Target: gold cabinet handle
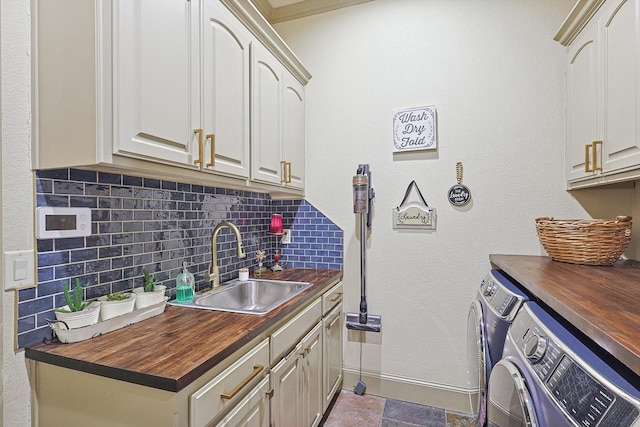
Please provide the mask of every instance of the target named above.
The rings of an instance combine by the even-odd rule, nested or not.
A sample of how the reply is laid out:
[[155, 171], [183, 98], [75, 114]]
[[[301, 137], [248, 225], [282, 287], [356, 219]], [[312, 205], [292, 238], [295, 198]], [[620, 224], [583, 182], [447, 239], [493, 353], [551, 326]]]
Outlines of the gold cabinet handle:
[[211, 151], [210, 162], [206, 164], [207, 167], [211, 167], [215, 166], [215, 134], [207, 134], [205, 138], [211, 141]]
[[229, 400], [236, 396], [240, 390], [246, 386], [252, 380], [264, 370], [264, 366], [260, 365], [255, 365], [251, 374], [248, 376], [239, 384], [232, 390], [228, 393], [223, 391], [220, 395], [221, 398]]
[[198, 159], [194, 160], [194, 164], [202, 164], [203, 162], [203, 151], [204, 147], [203, 134], [203, 130], [201, 129], [195, 129], [194, 132], [198, 134], [198, 142], [199, 150]]
[[[594, 172], [603, 170], [601, 166], [597, 166], [598, 162], [597, 161], [597, 146], [602, 145], [603, 141], [594, 141], [590, 144], [585, 144], [585, 172]], [[592, 162], [589, 160], [592, 159]]]
[[343, 293], [337, 293], [334, 297], [330, 299], [330, 302], [334, 302], [339, 300], [342, 297]]
[[281, 183], [287, 183], [287, 177], [286, 173], [287, 167], [287, 162], [283, 160], [283, 161], [280, 162], [281, 166]]
[[287, 183], [291, 183], [292, 182], [291, 173], [292, 169], [292, 165], [291, 162], [286, 162], [288, 171], [287, 174]]
[[598, 145], [602, 146], [603, 141], [593, 141], [592, 146], [593, 166], [593, 171], [603, 171], [603, 170], [602, 166], [598, 166], [597, 155], [597, 147]]

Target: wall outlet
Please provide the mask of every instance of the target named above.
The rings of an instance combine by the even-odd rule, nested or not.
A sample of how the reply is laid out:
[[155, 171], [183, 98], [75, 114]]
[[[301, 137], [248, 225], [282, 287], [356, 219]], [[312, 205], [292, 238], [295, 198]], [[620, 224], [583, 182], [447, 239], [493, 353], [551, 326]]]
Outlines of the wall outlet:
[[291, 242], [291, 230], [289, 229], [284, 229], [284, 233], [281, 240], [281, 244], [290, 244]]

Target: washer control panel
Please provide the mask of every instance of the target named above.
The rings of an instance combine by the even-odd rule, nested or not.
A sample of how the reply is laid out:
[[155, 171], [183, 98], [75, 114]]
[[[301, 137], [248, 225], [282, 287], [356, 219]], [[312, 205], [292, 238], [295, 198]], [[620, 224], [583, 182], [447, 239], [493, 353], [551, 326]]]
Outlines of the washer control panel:
[[504, 287], [500, 286], [498, 281], [496, 280], [490, 274], [481, 282], [480, 291], [486, 301], [498, 315], [505, 318], [510, 315], [514, 306], [518, 300], [516, 296], [508, 292]]
[[610, 387], [587, 371], [585, 364], [544, 327], [539, 322], [526, 308], [520, 311], [511, 327], [509, 335], [531, 370], [545, 389], [548, 395], [552, 397], [570, 419], [578, 426], [588, 427], [605, 426], [632, 426], [640, 415], [639, 407], [626, 400], [617, 390], [615, 386]]

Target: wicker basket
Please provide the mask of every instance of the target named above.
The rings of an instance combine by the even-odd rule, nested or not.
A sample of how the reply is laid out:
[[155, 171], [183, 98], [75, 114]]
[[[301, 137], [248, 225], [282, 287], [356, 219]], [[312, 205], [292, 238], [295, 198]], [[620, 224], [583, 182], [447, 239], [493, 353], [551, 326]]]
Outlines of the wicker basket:
[[631, 235], [632, 218], [628, 216], [619, 216], [613, 219], [556, 220], [551, 217], [541, 217], [535, 219], [538, 237], [544, 248], [553, 260], [558, 261], [577, 264], [598, 265], [610, 265], [617, 261], [626, 249], [630, 241]]

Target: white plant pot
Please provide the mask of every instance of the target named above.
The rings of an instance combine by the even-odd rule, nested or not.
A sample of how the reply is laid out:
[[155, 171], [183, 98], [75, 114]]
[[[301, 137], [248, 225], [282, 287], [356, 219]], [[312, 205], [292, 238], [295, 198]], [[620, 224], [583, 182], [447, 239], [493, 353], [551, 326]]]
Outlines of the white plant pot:
[[[69, 329], [73, 329], [96, 324], [98, 321], [101, 308], [101, 302], [93, 301], [84, 310], [80, 311], [67, 313], [55, 311], [56, 320], [65, 322]], [[60, 308], [67, 310], [70, 308], [66, 305]]]
[[138, 287], [133, 289], [133, 291], [136, 295], [135, 309], [139, 309], [161, 303], [164, 299], [166, 287], [165, 285], [156, 285], [154, 292], [144, 292], [144, 287]]
[[123, 300], [113, 301], [108, 301], [106, 296], [99, 297], [98, 300], [102, 303], [100, 313], [100, 317], [102, 321], [110, 319], [114, 317], [132, 312], [134, 308], [136, 298], [136, 294], [130, 293], [128, 298]]

